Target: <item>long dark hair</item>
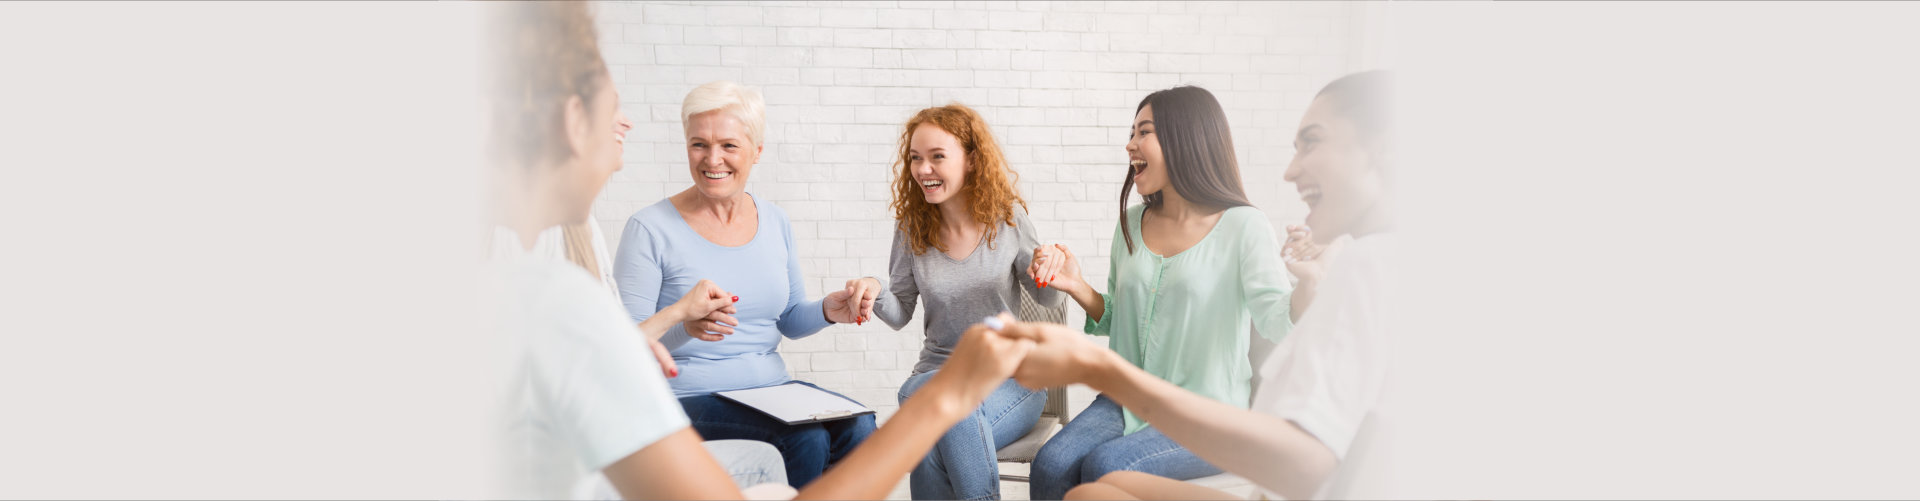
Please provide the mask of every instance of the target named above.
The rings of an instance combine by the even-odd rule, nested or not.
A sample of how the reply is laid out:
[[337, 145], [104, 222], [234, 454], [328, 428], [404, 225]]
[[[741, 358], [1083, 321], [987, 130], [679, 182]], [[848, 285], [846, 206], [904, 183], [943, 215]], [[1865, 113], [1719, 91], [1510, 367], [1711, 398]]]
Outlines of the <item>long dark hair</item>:
[[[1140, 102], [1135, 113], [1151, 105], [1154, 110], [1155, 131], [1173, 190], [1189, 201], [1200, 205], [1225, 208], [1251, 205], [1245, 194], [1225, 113], [1214, 95], [1199, 86], [1181, 86], [1151, 93]], [[1127, 204], [1133, 185], [1132, 168], [1129, 164], [1129, 174], [1124, 181], [1119, 200], [1119, 225], [1129, 253], [1134, 252], [1134, 243], [1126, 220]], [[1147, 209], [1157, 208], [1164, 200], [1160, 193], [1143, 196]]]

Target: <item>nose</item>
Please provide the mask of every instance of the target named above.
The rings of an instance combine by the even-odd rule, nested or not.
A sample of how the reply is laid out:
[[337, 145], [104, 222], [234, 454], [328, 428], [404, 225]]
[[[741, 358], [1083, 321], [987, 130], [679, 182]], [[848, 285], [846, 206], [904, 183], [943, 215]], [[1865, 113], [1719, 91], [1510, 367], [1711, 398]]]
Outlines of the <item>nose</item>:
[[910, 163], [910, 172], [918, 176], [929, 175], [932, 173], [930, 162], [923, 160], [912, 160]]
[[711, 167], [720, 167], [724, 166], [725, 162], [723, 155], [718, 154], [718, 152], [713, 151], [713, 147], [709, 147], [705, 160], [707, 165]]
[[1289, 162], [1288, 166], [1283, 173], [1283, 180], [1290, 183], [1297, 183], [1303, 171], [1296, 156], [1294, 159]]

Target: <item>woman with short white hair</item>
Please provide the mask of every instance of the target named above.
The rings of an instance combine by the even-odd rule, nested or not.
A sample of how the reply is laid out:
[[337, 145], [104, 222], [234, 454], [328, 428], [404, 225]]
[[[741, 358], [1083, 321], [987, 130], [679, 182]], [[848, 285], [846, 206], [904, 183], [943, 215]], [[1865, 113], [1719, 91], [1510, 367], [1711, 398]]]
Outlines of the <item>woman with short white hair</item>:
[[660, 339], [670, 350], [679, 372], [670, 384], [702, 438], [759, 440], [776, 445], [784, 456], [789, 484], [798, 488], [820, 476], [828, 465], [841, 459], [875, 429], [873, 415], [790, 426], [746, 406], [715, 396], [716, 392], [773, 386], [792, 382], [777, 348], [782, 338], [799, 340], [835, 323], [853, 323], [859, 308], [847, 309], [845, 290], [808, 302], [790, 221], [779, 207], [746, 191], [746, 184], [764, 149], [764, 102], [757, 90], [720, 80], [694, 88], [684, 100], [682, 114], [688, 163], [694, 185], [636, 213], [627, 222], [615, 259], [614, 275], [625, 307], [635, 322], [645, 321], [704, 278], [737, 295], [734, 315], [719, 312], [674, 326]]

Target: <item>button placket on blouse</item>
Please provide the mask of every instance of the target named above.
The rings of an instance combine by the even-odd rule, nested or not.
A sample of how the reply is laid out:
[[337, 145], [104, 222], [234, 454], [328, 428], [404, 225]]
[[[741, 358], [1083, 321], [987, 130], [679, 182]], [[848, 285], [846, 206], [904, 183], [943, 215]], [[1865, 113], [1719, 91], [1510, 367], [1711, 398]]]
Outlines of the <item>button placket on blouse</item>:
[[1152, 321], [1155, 315], [1160, 297], [1158, 290], [1164, 282], [1164, 277], [1167, 270], [1168, 259], [1149, 252], [1156, 271], [1150, 284], [1147, 306], [1142, 313], [1141, 328], [1138, 351], [1141, 357], [1141, 365], [1143, 369], [1151, 367], [1149, 360], [1151, 350], [1148, 349], [1150, 336], [1154, 334]]

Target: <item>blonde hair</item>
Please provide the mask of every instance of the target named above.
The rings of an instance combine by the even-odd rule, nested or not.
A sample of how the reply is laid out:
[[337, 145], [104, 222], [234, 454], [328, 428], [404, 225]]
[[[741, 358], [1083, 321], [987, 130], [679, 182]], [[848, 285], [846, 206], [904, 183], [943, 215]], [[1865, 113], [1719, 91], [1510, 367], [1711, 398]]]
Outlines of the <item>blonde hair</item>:
[[546, 2], [512, 3], [487, 3], [482, 11], [486, 22], [487, 80], [489, 124], [488, 157], [498, 166], [524, 169], [562, 162], [575, 154], [565, 136], [564, 114], [568, 100], [576, 96], [585, 104], [591, 104], [599, 88], [610, 83], [610, 74], [597, 44], [597, 34], [589, 5], [583, 2]]
[[599, 282], [602, 278], [600, 269], [593, 243], [594, 234], [589, 222], [581, 222], [562, 226], [562, 245], [565, 258], [569, 261], [585, 269]]
[[740, 121], [747, 129], [748, 138], [757, 146], [764, 146], [765, 108], [763, 96], [758, 90], [740, 85], [734, 82], [721, 80], [708, 83], [695, 88], [683, 100], [682, 114], [683, 130], [690, 127], [691, 118], [696, 115], [716, 110], [723, 110], [728, 114]]
[[998, 144], [983, 118], [973, 110], [959, 103], [921, 110], [907, 122], [901, 136], [893, 198], [890, 206], [915, 255], [924, 254], [929, 247], [947, 251], [946, 243], [941, 241], [938, 230], [944, 218], [943, 212], [926, 200], [911, 173], [911, 143], [913, 131], [922, 126], [936, 127], [954, 136], [963, 150], [970, 170], [965, 176], [964, 189], [967, 194], [967, 212], [975, 221], [986, 225], [985, 239], [991, 249], [1000, 224], [1015, 225], [1014, 206], [1026, 206], [1016, 187], [1018, 175], [1010, 169]]

